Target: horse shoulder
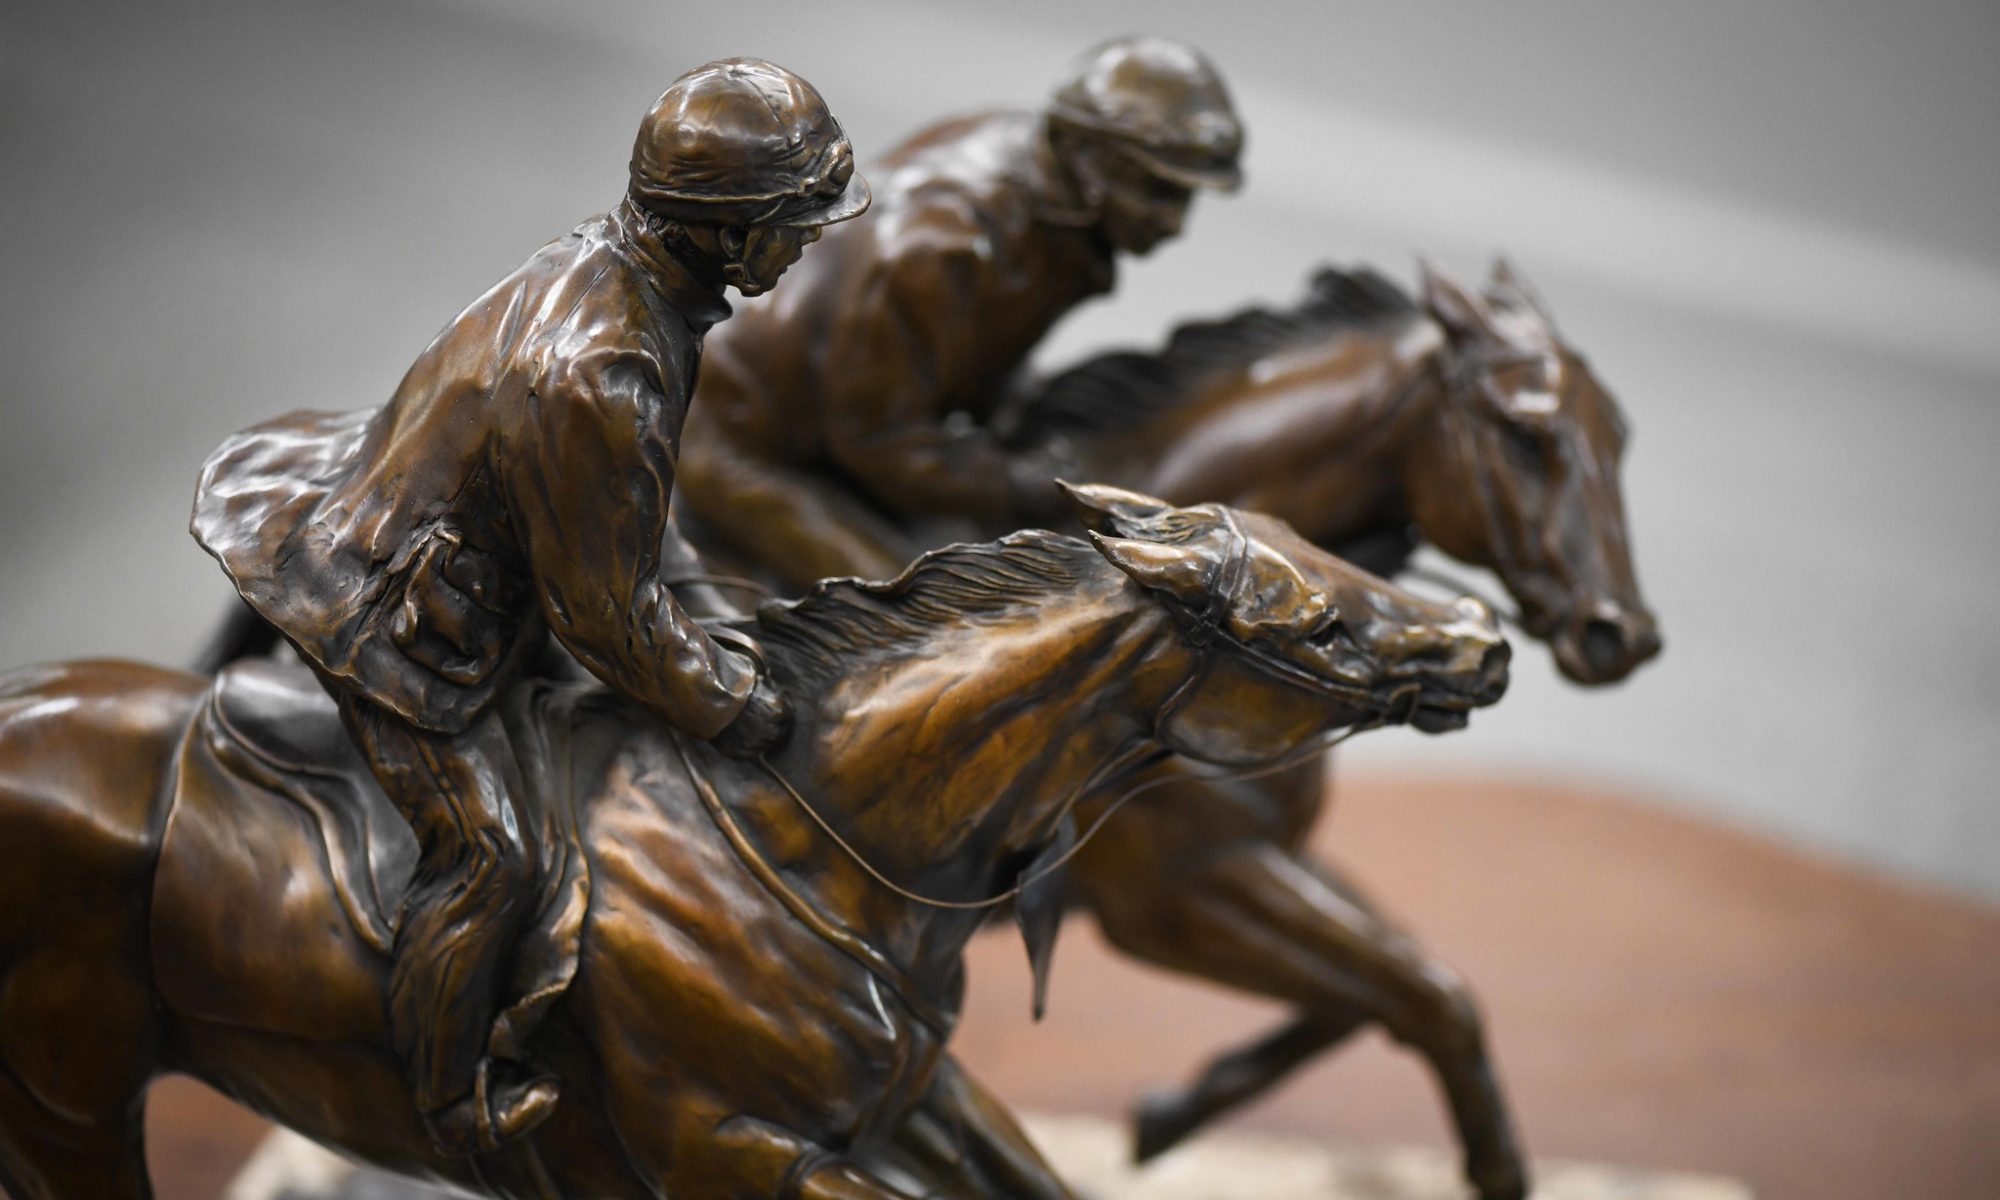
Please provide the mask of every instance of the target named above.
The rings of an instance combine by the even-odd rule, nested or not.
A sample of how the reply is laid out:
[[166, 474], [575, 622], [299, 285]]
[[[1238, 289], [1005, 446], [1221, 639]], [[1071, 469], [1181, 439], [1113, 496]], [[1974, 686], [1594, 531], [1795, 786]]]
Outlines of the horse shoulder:
[[[585, 818], [591, 857], [592, 895], [572, 1013], [595, 1040], [615, 1112], [656, 1115], [672, 1105], [695, 1111], [749, 1114], [830, 1144], [859, 1133], [875, 1112], [885, 1088], [914, 1066], [911, 1046], [927, 1036], [867, 970], [806, 927], [749, 868], [711, 818], [684, 775], [642, 746], [637, 760], [616, 765]], [[635, 1155], [669, 1159], [671, 1127], [622, 1130]]]

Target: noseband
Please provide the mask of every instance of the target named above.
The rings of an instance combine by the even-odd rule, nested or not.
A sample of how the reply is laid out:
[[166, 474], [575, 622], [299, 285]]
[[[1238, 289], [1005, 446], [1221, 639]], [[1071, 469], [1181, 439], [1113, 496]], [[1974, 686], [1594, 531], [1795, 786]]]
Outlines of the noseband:
[[[1407, 693], [1413, 700], [1420, 687], [1413, 683], [1397, 690], [1384, 702], [1366, 689], [1328, 679], [1276, 655], [1256, 643], [1231, 636], [1222, 629], [1224, 619], [1248, 571], [1250, 540], [1242, 531], [1233, 514], [1226, 509], [1218, 511], [1234, 542], [1232, 554], [1217, 566], [1206, 587], [1207, 603], [1200, 612], [1191, 612], [1186, 622], [1188, 640], [1199, 656], [1199, 666], [1167, 699], [1155, 716], [1152, 726], [1154, 739], [1164, 745], [1174, 746], [1167, 730], [1208, 679], [1221, 655], [1213, 651], [1218, 642], [1233, 650], [1240, 660], [1268, 677], [1308, 693], [1337, 700], [1372, 714], [1372, 724], [1385, 720]], [[1175, 753], [1205, 765], [1234, 769], [1252, 765], [1206, 757], [1189, 750], [1175, 749]]]

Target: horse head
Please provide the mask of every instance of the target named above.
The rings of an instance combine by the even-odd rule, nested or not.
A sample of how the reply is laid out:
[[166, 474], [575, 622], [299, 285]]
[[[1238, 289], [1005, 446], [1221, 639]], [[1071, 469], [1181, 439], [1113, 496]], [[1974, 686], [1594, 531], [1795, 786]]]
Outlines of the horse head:
[[1404, 722], [1431, 733], [1463, 727], [1471, 709], [1498, 701], [1506, 686], [1509, 651], [1485, 605], [1468, 597], [1445, 603], [1419, 599], [1317, 547], [1280, 520], [1211, 503], [1181, 509], [1133, 492], [1095, 485], [1067, 488], [1085, 517], [1093, 543], [1112, 564], [1169, 606], [1199, 655], [1199, 666], [1171, 695], [1155, 720], [1155, 736], [1170, 750], [1201, 762], [1237, 766], [1271, 763], [1336, 727]]
[[1428, 263], [1423, 270], [1423, 306], [1445, 332], [1440, 361], [1446, 385], [1438, 420], [1406, 450], [1405, 467], [1411, 515], [1424, 537], [1455, 557], [1492, 568], [1517, 600], [1526, 632], [1549, 641], [1558, 666], [1568, 678], [1587, 685], [1615, 682], [1658, 653], [1662, 644], [1655, 619], [1640, 596], [1633, 568], [1619, 483], [1619, 465], [1628, 433], [1616, 403], [1579, 354], [1562, 340], [1537, 292], [1502, 260], [1484, 292], [1470, 288]]

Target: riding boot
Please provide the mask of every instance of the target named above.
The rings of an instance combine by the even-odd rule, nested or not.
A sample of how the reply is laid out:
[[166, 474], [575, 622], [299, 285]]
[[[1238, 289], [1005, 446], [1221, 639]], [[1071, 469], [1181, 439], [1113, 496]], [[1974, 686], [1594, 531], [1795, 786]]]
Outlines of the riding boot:
[[425, 1122], [436, 1149], [447, 1157], [463, 1157], [492, 1152], [532, 1131], [552, 1114], [560, 1096], [559, 1084], [547, 1074], [528, 1078], [496, 1078], [496, 1074], [510, 1073], [489, 1057], [481, 1060], [472, 1091], [441, 1109], [425, 1115]]

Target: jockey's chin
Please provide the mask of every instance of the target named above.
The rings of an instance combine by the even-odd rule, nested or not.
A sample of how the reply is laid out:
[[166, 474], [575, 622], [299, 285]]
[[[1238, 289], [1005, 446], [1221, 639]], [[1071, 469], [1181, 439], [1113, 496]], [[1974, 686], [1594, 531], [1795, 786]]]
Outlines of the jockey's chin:
[[1185, 205], [1170, 207], [1153, 204], [1121, 204], [1114, 199], [1106, 208], [1102, 218], [1102, 226], [1105, 236], [1119, 252], [1142, 257], [1179, 234], [1183, 226], [1186, 212]]
[[726, 266], [725, 280], [743, 296], [752, 297], [763, 294], [775, 286], [788, 267], [799, 260], [806, 246], [819, 239], [820, 229], [816, 227], [777, 226], [751, 230], [740, 260]]

